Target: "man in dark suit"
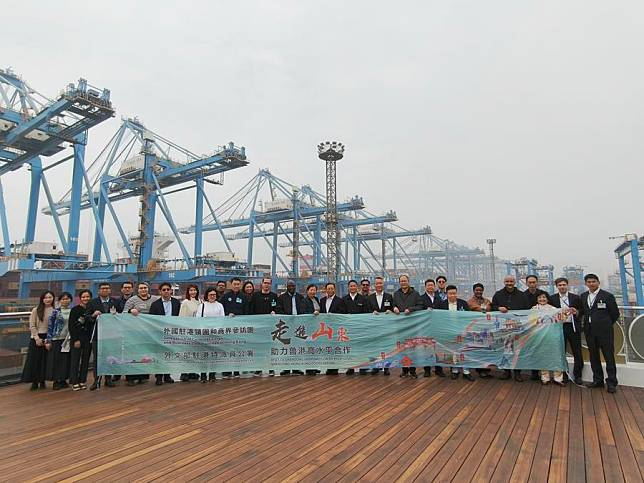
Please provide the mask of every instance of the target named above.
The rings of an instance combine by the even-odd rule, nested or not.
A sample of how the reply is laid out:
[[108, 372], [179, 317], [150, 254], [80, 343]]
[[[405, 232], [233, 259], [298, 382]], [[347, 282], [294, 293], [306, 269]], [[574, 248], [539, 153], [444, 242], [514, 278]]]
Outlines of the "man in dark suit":
[[[347, 308], [344, 300], [340, 297], [336, 296], [336, 285], [332, 282], [327, 282], [326, 287], [326, 293], [325, 297], [322, 297], [320, 301], [320, 313], [328, 313], [347, 314]], [[338, 369], [328, 369], [325, 375], [338, 375]]]
[[[375, 291], [369, 295], [368, 300], [367, 298], [368, 311], [375, 314], [382, 313], [392, 313], [394, 305], [393, 297], [391, 294], [384, 292], [384, 277], [375, 277], [374, 284]], [[372, 375], [376, 375], [381, 370], [375, 367], [371, 372]], [[390, 373], [389, 368], [384, 368], [384, 375], [388, 376]]]
[[[358, 283], [355, 279], [348, 282], [348, 294], [343, 298], [348, 314], [359, 314], [368, 312], [367, 298], [358, 292]], [[351, 375], [355, 372], [353, 368], [348, 368], [345, 375]], [[367, 369], [360, 369], [360, 375], [367, 375]]]
[[606, 384], [608, 393], [614, 393], [618, 384], [615, 361], [613, 325], [619, 318], [619, 310], [614, 295], [600, 288], [600, 284], [598, 276], [594, 274], [587, 274], [584, 278], [588, 291], [581, 294], [581, 314], [585, 336], [590, 356], [590, 362], [593, 374], [593, 383], [587, 387], [595, 388], [604, 386], [604, 374], [600, 357], [600, 348], [606, 363]]
[[[428, 310], [433, 310], [435, 303], [438, 303], [440, 300], [435, 293], [436, 284], [434, 279], [427, 279], [424, 284], [425, 288], [424, 293], [420, 297], [423, 309]], [[436, 375], [440, 377], [446, 377], [442, 366], [435, 366], [434, 370]], [[431, 366], [424, 366], [424, 377], [431, 377]]]
[[[100, 386], [100, 378], [96, 376], [97, 362], [97, 341], [98, 319], [101, 314], [117, 312], [117, 302], [111, 296], [111, 285], [106, 282], [99, 283], [98, 294], [99, 296], [90, 300], [87, 306], [87, 313], [91, 314], [92, 321], [94, 322], [94, 329], [91, 335], [92, 357], [94, 368], [94, 381], [89, 390], [97, 390]], [[105, 375], [104, 379], [106, 387], [114, 387], [115, 385], [111, 375]]]
[[[445, 290], [448, 298], [444, 301], [437, 301], [434, 307], [435, 310], [464, 311], [469, 311], [469, 304], [464, 300], [457, 297], [457, 287], [454, 285], [448, 285]], [[474, 379], [469, 368], [463, 367], [462, 370], [463, 374], [463, 378], [469, 381], [474, 381]], [[457, 379], [460, 371], [458, 367], [452, 367], [451, 374], [451, 379]]]
[[[423, 310], [423, 303], [421, 302], [420, 295], [410, 286], [408, 275], [403, 274], [399, 276], [399, 289], [393, 294], [394, 308], [393, 310], [395, 314], [401, 314], [408, 315], [419, 310]], [[402, 367], [400, 377], [406, 377], [417, 378], [416, 367]]]
[[[160, 298], [151, 303], [149, 313], [150, 315], [171, 316], [178, 316], [179, 314], [181, 305], [178, 299], [172, 297], [172, 289], [171, 284], [167, 282], [164, 282], [159, 285], [159, 292]], [[165, 383], [174, 383], [174, 381], [169, 374], [155, 374], [156, 385], [161, 385]]]
[[582, 310], [581, 300], [580, 296], [568, 291], [568, 279], [564, 277], [560, 277], [555, 280], [557, 292], [549, 297], [549, 303], [553, 306], [558, 308], [569, 309], [570, 313], [564, 323], [563, 326], [564, 339], [569, 345], [574, 358], [574, 362], [573, 375], [575, 384], [582, 385], [582, 372], [584, 363], [582, 351], [581, 336], [582, 327], [581, 320], [579, 315]]
[[[502, 313], [506, 313], [511, 310], [525, 310], [530, 309], [529, 302], [524, 292], [523, 292], [516, 287], [516, 279], [511, 275], [507, 275], [504, 279], [504, 288], [496, 292], [492, 299], [492, 311], [498, 310]], [[514, 378], [518, 383], [523, 381], [520, 369], [514, 369]], [[499, 379], [508, 379], [512, 376], [512, 372], [507, 368]]]
[[[297, 315], [303, 313], [303, 305], [304, 299], [302, 295], [296, 291], [296, 283], [292, 280], [288, 280], [286, 286], [287, 288], [285, 292], [278, 296], [278, 303], [277, 312], [281, 314], [290, 315]], [[300, 370], [282, 370], [280, 373], [281, 376], [292, 374], [290, 373], [301, 375], [304, 373]]]

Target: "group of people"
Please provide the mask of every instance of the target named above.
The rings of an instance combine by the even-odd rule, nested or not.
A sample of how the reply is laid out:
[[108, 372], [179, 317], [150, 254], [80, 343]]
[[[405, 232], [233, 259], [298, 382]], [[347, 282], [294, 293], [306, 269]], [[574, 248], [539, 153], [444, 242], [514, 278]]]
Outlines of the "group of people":
[[[524, 309], [549, 310], [560, 309], [564, 315], [563, 333], [574, 359], [573, 382], [581, 384], [583, 361], [581, 335], [583, 330], [589, 350], [593, 381], [588, 387], [607, 387], [608, 392], [615, 392], [617, 385], [612, 326], [620, 316], [614, 296], [600, 287], [599, 277], [589, 273], [584, 279], [588, 290], [579, 296], [568, 291], [568, 280], [562, 277], [555, 281], [557, 292], [550, 294], [538, 288], [538, 278], [534, 274], [526, 277], [527, 291], [518, 290], [514, 276], [505, 277], [504, 286], [489, 299], [484, 296], [485, 287], [480, 283], [474, 284], [472, 297], [467, 300], [459, 298], [457, 286], [448, 284], [445, 276], [425, 280], [423, 294], [413, 288], [407, 275], [399, 276], [399, 287], [393, 294], [386, 291], [383, 277], [375, 277], [373, 290], [369, 279], [348, 281], [348, 295], [341, 297], [336, 294], [336, 284], [330, 281], [325, 285], [325, 296], [318, 298], [316, 284], [307, 285], [305, 294], [297, 293], [295, 281], [287, 281], [286, 291], [279, 295], [272, 291], [272, 279], [263, 278], [258, 291], [252, 282], [233, 277], [229, 286], [224, 280], [206, 289], [202, 299], [197, 284], [188, 284], [183, 300], [173, 297], [171, 284], [164, 282], [158, 286], [158, 295], [153, 295], [147, 282], [134, 283], [123, 282], [120, 297], [112, 297], [110, 283], [99, 283], [97, 298], [87, 289], [78, 293], [79, 303], [71, 308], [73, 296], [66, 292], [60, 293], [56, 304], [54, 292], [46, 291], [40, 296], [39, 303], [32, 311], [29, 323], [31, 339], [22, 377], [22, 382], [30, 382], [32, 390], [45, 389], [45, 381], [52, 381], [55, 390], [71, 386], [75, 390], [85, 389], [91, 358], [96, 364], [96, 329], [98, 316], [105, 313], [121, 313], [197, 317], [220, 317], [241, 315], [282, 314], [290, 315], [332, 313], [344, 314], [379, 313], [409, 314], [419, 310], [488, 311], [505, 312]], [[564, 386], [566, 373], [533, 370], [530, 378]], [[181, 374], [181, 381], [199, 380], [203, 383], [216, 380], [216, 373]], [[456, 380], [461, 372], [465, 380], [474, 381], [471, 368], [451, 367], [451, 378]], [[520, 370], [505, 370], [499, 379], [524, 380]], [[127, 385], [143, 384], [150, 375], [127, 375]], [[155, 384], [160, 385], [174, 382], [170, 374], [155, 374]], [[416, 367], [402, 367], [400, 377], [417, 378]], [[106, 387], [113, 387], [121, 376], [108, 374], [104, 379]], [[476, 368], [480, 378], [493, 378], [490, 368]], [[434, 373], [440, 377], [446, 377], [443, 367], [435, 366]], [[424, 377], [432, 377], [432, 367], [423, 367]], [[606, 379], [600, 359], [600, 350], [606, 362]], [[223, 372], [223, 378], [238, 377], [239, 373]], [[281, 375], [303, 374], [303, 371], [282, 371]], [[96, 378], [90, 389], [97, 389], [100, 378]], [[338, 369], [329, 369], [326, 374], [338, 374]], [[347, 376], [355, 374], [354, 369], [346, 369]], [[320, 371], [306, 370], [306, 374], [315, 375]], [[378, 374], [380, 369], [372, 369], [371, 374]], [[367, 374], [368, 370], [360, 369], [359, 374]], [[382, 374], [389, 375], [389, 369], [385, 368]]]

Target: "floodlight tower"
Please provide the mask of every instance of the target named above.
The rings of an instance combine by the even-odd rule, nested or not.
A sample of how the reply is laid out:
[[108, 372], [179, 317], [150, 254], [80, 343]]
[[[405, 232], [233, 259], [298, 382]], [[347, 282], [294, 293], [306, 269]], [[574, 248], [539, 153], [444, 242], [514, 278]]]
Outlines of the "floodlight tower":
[[495, 265], [494, 244], [496, 243], [496, 239], [492, 238], [488, 238], [487, 241], [489, 248], [490, 260], [491, 278], [493, 290], [496, 290], [496, 276]]
[[326, 216], [327, 246], [327, 270], [329, 281], [336, 281], [340, 271], [340, 260], [339, 256], [340, 246], [340, 240], [338, 226], [338, 220], [336, 190], [336, 161], [343, 159], [344, 145], [335, 141], [331, 142], [328, 141], [318, 144], [318, 157], [326, 162]]

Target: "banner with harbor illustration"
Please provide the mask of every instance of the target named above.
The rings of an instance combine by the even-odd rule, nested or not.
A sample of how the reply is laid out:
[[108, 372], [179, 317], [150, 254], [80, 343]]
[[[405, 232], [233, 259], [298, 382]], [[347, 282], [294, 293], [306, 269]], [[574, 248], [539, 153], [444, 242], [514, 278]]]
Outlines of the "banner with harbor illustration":
[[98, 324], [98, 374], [140, 374], [286, 370], [402, 367], [407, 366], [452, 366], [476, 368], [567, 370], [560, 312], [515, 311], [507, 314], [433, 310], [417, 312], [409, 315], [381, 314], [340, 315], [336, 314], [304, 315], [265, 315], [203, 318], [118, 314], [105, 314], [100, 316]]

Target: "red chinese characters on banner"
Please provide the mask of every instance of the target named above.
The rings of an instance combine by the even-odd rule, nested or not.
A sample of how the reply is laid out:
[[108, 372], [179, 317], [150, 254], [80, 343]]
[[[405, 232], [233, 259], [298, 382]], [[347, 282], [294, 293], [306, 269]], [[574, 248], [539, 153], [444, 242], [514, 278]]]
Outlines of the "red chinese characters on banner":
[[331, 326], [327, 326], [324, 322], [320, 322], [320, 325], [318, 329], [311, 336], [311, 340], [315, 340], [320, 337], [326, 335], [330, 341], [333, 337], [333, 329]]
[[401, 359], [401, 363], [402, 367], [411, 367], [413, 361], [409, 356], [405, 356]]
[[347, 334], [347, 330], [343, 327], [338, 328], [337, 341], [340, 342], [347, 342], [350, 340]]

